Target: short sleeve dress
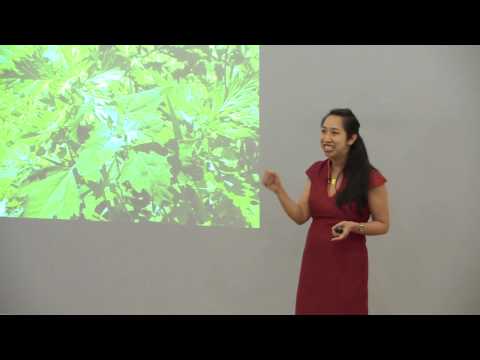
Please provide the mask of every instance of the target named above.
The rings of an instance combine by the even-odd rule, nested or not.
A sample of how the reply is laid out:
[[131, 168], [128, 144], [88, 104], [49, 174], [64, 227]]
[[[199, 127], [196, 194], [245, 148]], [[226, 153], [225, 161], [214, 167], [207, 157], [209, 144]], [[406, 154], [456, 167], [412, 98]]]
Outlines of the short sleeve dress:
[[[345, 206], [340, 209], [335, 205], [336, 195], [329, 197], [327, 191], [328, 165], [327, 160], [315, 162], [306, 172], [311, 182], [309, 204], [312, 221], [309, 228], [303, 254], [296, 299], [295, 314], [299, 315], [310, 314], [368, 314], [368, 255], [365, 235], [351, 233], [344, 240], [331, 242], [331, 227], [342, 221], [368, 222], [370, 215], [370, 209], [358, 209], [356, 204]], [[369, 187], [374, 188], [385, 183], [386, 179], [377, 169], [371, 170]], [[347, 179], [343, 179], [337, 194], [346, 186]]]

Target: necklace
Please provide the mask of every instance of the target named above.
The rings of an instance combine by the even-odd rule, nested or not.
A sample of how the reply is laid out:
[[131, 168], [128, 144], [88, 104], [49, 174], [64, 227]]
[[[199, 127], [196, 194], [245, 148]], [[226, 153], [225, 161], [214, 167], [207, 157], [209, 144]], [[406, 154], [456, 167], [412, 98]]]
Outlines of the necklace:
[[338, 177], [332, 177], [330, 171], [330, 161], [329, 159], [327, 163], [328, 165], [328, 184], [333, 184], [336, 190], [336, 185], [337, 179], [341, 176], [343, 171], [340, 172], [337, 176]]

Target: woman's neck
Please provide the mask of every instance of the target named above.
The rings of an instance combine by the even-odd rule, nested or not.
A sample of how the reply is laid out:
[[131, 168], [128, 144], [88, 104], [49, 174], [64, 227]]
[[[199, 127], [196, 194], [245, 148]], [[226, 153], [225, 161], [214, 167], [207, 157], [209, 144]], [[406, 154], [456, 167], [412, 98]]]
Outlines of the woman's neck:
[[330, 159], [330, 164], [333, 177], [334, 176], [340, 173], [343, 169], [346, 163], [346, 158], [342, 159]]

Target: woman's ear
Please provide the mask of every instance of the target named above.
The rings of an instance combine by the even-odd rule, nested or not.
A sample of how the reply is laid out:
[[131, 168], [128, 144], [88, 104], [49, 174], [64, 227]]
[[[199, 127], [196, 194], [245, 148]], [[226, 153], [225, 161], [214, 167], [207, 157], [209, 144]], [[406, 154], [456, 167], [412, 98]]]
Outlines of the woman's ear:
[[353, 134], [351, 138], [347, 141], [348, 145], [351, 145], [349, 146], [353, 145], [353, 144], [357, 139], [358, 135], [357, 134]]

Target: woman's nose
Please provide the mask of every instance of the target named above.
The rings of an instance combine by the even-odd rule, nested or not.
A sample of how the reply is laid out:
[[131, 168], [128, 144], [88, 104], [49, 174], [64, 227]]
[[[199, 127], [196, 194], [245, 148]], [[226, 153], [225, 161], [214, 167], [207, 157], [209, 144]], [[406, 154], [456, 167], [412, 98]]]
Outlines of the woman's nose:
[[322, 137], [322, 141], [326, 143], [330, 143], [331, 141], [331, 137], [328, 135], [323, 135]]

